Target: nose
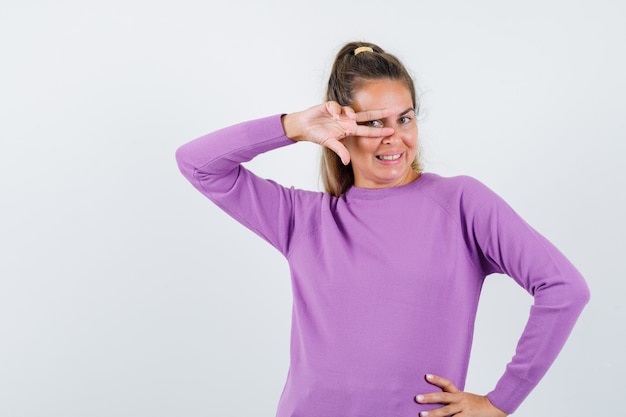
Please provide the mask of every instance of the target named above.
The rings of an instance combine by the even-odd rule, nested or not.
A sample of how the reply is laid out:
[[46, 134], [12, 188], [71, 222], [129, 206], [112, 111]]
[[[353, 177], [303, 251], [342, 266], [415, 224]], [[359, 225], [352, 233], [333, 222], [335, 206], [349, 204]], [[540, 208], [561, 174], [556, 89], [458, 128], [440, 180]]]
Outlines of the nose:
[[400, 138], [398, 134], [398, 129], [396, 128], [394, 128], [394, 133], [388, 136], [383, 137], [382, 143], [385, 144], [392, 144], [400, 140]]

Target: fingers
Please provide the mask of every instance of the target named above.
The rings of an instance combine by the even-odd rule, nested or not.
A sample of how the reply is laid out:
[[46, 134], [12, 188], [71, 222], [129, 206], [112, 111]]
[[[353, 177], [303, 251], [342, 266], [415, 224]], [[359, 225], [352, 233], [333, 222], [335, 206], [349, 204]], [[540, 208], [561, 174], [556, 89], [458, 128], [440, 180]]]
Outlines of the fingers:
[[333, 118], [338, 119], [341, 114], [341, 107], [338, 102], [333, 101], [329, 101], [325, 103], [326, 112], [327, 111]]
[[455, 415], [470, 417], [506, 417], [507, 414], [493, 405], [487, 397], [461, 391], [448, 379], [434, 375], [428, 374], [426, 377], [427, 382], [442, 389], [444, 391], [432, 393], [416, 395], [415, 401], [421, 404], [437, 404], [442, 405], [438, 408], [421, 412], [419, 417], [443, 417]]
[[433, 385], [440, 387], [444, 392], [448, 392], [453, 393], [459, 392], [459, 389], [448, 379], [431, 374], [427, 374], [425, 377], [426, 381]]
[[421, 404], [444, 404], [444, 406], [428, 411], [421, 412], [419, 417], [439, 417], [450, 416], [460, 412], [461, 410], [459, 405], [460, 395], [463, 394], [451, 381], [445, 378], [430, 374], [425, 375], [426, 381], [442, 389], [443, 392], [416, 395], [415, 401]]
[[327, 147], [337, 154], [341, 160], [344, 165], [348, 165], [350, 161], [350, 155], [348, 150], [339, 140], [330, 139], [322, 143], [323, 146]]
[[427, 411], [420, 412], [419, 417], [444, 417], [453, 416], [463, 411], [458, 407], [454, 407], [450, 405], [446, 406]]
[[459, 399], [457, 394], [443, 393], [431, 393], [429, 394], [423, 394], [417, 395], [415, 399], [417, 403], [424, 404], [450, 404], [455, 402]]
[[487, 397], [463, 392], [453, 393], [455, 394], [443, 393], [442, 401], [431, 401], [433, 398], [425, 398], [430, 396], [418, 396], [418, 402], [425, 404], [435, 403], [444, 404], [440, 407], [425, 411], [420, 412], [420, 417], [444, 417], [448, 416], [481, 417], [507, 417], [507, 413], [497, 408], [489, 401]]
[[347, 136], [359, 136], [364, 137], [377, 138], [389, 136], [394, 133], [394, 128], [386, 128], [372, 127], [360, 125], [356, 125], [354, 128], [354, 132], [347, 132]]
[[329, 101], [325, 103], [327, 112], [335, 118], [340, 118], [342, 115], [357, 122], [363, 122], [380, 119], [383, 119], [392, 115], [393, 113], [393, 109], [379, 109], [362, 111], [357, 113], [349, 106], [341, 106], [337, 101]]
[[[394, 132], [394, 128], [384, 127], [372, 127], [361, 124], [357, 124], [354, 136], [369, 137], [384, 137], [392, 135]], [[356, 121], [358, 123], [368, 122], [371, 121], [385, 119], [394, 113], [392, 109], [380, 109], [378, 110], [369, 110], [355, 113]]]
[[442, 404], [442, 406], [428, 411], [424, 411], [420, 413], [420, 417], [440, 417], [451, 416], [460, 412], [463, 411], [462, 394], [464, 393], [444, 393], [421, 394], [416, 397], [416, 401], [421, 404]]
[[355, 121], [357, 117], [355, 111], [351, 107], [347, 106], [342, 106], [335, 101], [329, 101], [325, 103], [326, 111], [335, 119], [340, 121], [342, 117], [348, 118], [347, 119]]
[[383, 119], [393, 114], [393, 109], [370, 110], [356, 113], [350, 106], [342, 106], [335, 101], [329, 101], [325, 103], [326, 111], [340, 124], [343, 131], [343, 136], [338, 139], [348, 136], [355, 136], [377, 138], [389, 136], [394, 133], [394, 128], [384, 128], [367, 126], [356, 123], [369, 121]]
[[345, 116], [349, 118], [351, 120], [356, 121], [357, 117], [356, 113], [351, 107], [345, 106], [342, 109]]
[[356, 122], [363, 122], [381, 119], [387, 118], [393, 114], [393, 109], [380, 109], [378, 110], [369, 110], [356, 113]]

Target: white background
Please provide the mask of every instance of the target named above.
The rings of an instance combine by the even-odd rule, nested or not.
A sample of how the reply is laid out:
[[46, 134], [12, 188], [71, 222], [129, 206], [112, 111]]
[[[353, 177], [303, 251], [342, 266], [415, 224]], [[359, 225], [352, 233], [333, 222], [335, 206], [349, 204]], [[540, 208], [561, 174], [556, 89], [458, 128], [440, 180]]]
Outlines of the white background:
[[[150, 1], [146, 0], [72, 1], [1, 0], [0, 15], [0, 416], [150, 416], [273, 416], [287, 371], [290, 306], [288, 267], [276, 250], [223, 214], [184, 180], [173, 161], [176, 148], [199, 135], [243, 120], [306, 108], [321, 101], [328, 70], [338, 48], [349, 40], [371, 40], [401, 58], [415, 75], [422, 97], [420, 136], [427, 171], [445, 175], [470, 174], [493, 188], [570, 258], [588, 280], [593, 297], [560, 357], [515, 416], [598, 416], [619, 414], [625, 386], [626, 312], [624, 307], [625, 201], [626, 84], [624, 3], [620, 1], [369, 1]], [[489, 277], [481, 304], [467, 390], [485, 394], [492, 388], [511, 356], [532, 300], [506, 277]], [[318, 148], [300, 143], [262, 156], [249, 164], [257, 173], [297, 187], [318, 189]]]

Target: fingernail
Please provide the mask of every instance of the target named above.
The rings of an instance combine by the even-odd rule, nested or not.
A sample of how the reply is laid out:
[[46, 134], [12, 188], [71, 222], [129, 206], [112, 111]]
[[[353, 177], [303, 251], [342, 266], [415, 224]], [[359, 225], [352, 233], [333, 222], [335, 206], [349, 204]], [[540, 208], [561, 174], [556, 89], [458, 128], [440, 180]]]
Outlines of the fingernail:
[[421, 412], [420, 411], [420, 416], [423, 417], [427, 417], [429, 414], [429, 412], [425, 411]]
[[426, 377], [428, 380], [433, 380], [434, 378], [435, 377], [431, 374], [427, 374]]
[[418, 395], [417, 397], [417, 401], [420, 402], [422, 402], [424, 400], [424, 396], [422, 395]]

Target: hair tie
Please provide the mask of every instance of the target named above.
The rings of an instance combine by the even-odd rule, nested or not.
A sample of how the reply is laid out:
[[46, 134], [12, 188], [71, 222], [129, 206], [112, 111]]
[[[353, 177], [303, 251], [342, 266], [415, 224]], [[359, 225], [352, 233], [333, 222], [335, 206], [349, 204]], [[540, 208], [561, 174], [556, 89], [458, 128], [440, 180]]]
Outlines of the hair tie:
[[363, 52], [374, 52], [372, 48], [368, 46], [362, 46], [360, 47], [359, 47], [354, 50], [354, 54], [355, 56]]

